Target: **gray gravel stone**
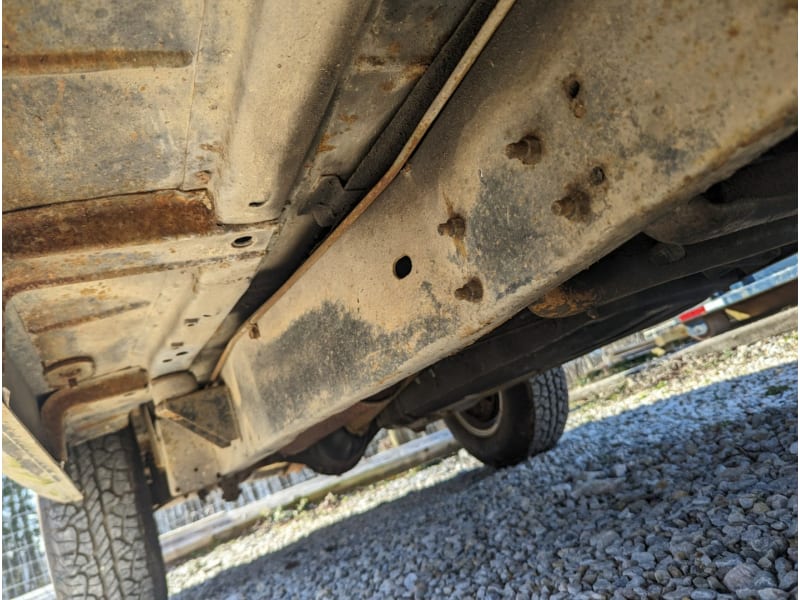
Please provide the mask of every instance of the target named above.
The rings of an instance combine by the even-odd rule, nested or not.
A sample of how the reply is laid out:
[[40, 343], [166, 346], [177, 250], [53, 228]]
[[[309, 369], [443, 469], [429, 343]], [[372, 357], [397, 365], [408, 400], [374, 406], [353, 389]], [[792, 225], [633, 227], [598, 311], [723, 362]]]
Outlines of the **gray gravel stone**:
[[715, 600], [718, 595], [715, 591], [708, 589], [697, 589], [692, 591], [690, 595], [691, 600]]
[[[488, 469], [463, 452], [432, 465], [301, 512], [288, 521], [269, 518], [248, 533], [171, 568], [167, 576], [175, 600], [213, 599], [456, 598], [587, 598], [744, 598], [765, 599], [797, 597], [797, 416], [797, 339], [792, 335], [773, 338], [718, 355], [657, 361], [628, 382], [626, 392], [571, 409], [565, 436], [552, 451], [505, 470]], [[788, 386], [784, 394], [767, 393], [778, 386]]]

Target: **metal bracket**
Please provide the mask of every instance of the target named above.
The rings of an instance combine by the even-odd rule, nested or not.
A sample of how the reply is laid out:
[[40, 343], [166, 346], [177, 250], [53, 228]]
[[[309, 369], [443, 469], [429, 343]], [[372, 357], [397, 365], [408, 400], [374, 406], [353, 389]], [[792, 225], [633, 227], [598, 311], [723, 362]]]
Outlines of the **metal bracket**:
[[236, 416], [227, 387], [223, 386], [216, 386], [186, 395], [166, 400], [156, 406], [156, 415], [160, 418], [167, 419], [181, 425], [201, 437], [215, 445], [222, 448], [228, 447], [234, 439], [239, 439], [240, 433]]

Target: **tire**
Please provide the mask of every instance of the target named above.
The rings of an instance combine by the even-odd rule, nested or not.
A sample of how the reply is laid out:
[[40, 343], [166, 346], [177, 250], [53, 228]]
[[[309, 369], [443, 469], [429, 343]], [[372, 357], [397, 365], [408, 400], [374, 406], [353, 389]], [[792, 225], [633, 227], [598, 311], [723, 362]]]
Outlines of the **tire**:
[[510, 466], [553, 448], [563, 433], [568, 413], [568, 392], [565, 373], [560, 366], [528, 380], [486, 397], [469, 409], [448, 415], [444, 420], [453, 435], [469, 453], [484, 463], [494, 467]]
[[63, 504], [40, 498], [40, 520], [54, 588], [59, 599], [73, 598], [167, 599], [167, 590], [164, 566], [149, 493], [138, 448], [130, 428], [72, 447], [65, 469], [85, 496], [81, 503]]
[[730, 319], [724, 311], [724, 309], [701, 317], [698, 321], [704, 322], [707, 329], [704, 334], [696, 336], [699, 340], [709, 339], [719, 334], [732, 329], [733, 325]]

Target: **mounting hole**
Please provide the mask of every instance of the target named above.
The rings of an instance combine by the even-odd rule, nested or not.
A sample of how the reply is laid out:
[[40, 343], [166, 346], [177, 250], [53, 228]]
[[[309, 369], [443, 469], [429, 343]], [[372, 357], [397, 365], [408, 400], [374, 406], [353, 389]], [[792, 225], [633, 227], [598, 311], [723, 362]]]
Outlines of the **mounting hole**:
[[167, 363], [172, 362], [172, 360], [171, 358], [167, 358], [162, 360], [163, 363]]
[[234, 248], [243, 248], [249, 246], [254, 242], [253, 237], [248, 235], [249, 236], [244, 236], [237, 238], [231, 243]]
[[577, 98], [579, 94], [581, 89], [581, 85], [577, 78], [573, 77], [569, 77], [565, 82], [565, 90], [569, 98], [573, 99]]
[[394, 274], [398, 279], [402, 279], [406, 277], [411, 273], [412, 267], [412, 263], [411, 259], [407, 256], [403, 256], [396, 261], [393, 268]]
[[194, 467], [194, 472], [199, 472], [199, 468], [198, 467]]
[[181, 351], [176, 353], [176, 356], [183, 356], [188, 354], [188, 352], [186, 351]]
[[258, 202], [251, 202], [247, 205], [252, 208], [258, 208], [264, 206], [266, 203], [266, 201], [262, 201]]

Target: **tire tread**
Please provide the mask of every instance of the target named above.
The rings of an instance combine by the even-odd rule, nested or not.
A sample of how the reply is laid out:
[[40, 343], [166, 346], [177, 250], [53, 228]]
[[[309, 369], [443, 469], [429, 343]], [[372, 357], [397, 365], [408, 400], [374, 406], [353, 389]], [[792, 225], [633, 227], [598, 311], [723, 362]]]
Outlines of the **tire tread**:
[[58, 598], [113, 598], [136, 599], [166, 598], [165, 571], [156, 529], [149, 503], [149, 492], [146, 485], [134, 438], [130, 428], [72, 447], [65, 469], [84, 493], [82, 503], [62, 504], [40, 498], [40, 517], [54, 587]]

